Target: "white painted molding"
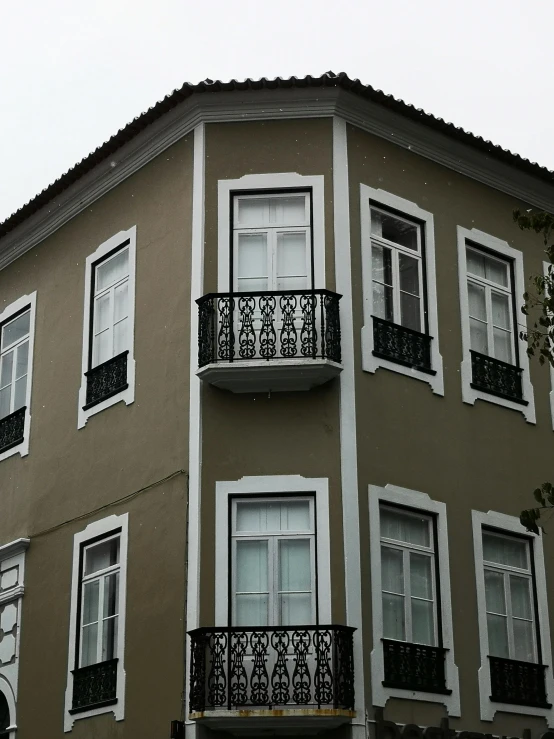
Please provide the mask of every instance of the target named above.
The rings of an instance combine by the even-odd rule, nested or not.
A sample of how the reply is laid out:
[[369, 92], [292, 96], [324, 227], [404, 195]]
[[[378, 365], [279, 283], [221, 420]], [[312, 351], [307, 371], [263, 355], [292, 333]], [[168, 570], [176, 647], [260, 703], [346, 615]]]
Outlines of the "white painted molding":
[[26, 407], [24, 423], [24, 437], [22, 442], [0, 454], [0, 462], [5, 459], [19, 453], [22, 457], [27, 455], [29, 451], [31, 416], [31, 406], [32, 384], [34, 360], [34, 341], [35, 335], [36, 313], [37, 291], [18, 299], [4, 309], [0, 316], [0, 326], [16, 314], [28, 307], [30, 308], [29, 347], [27, 384], [26, 393]]
[[[524, 269], [522, 252], [511, 247], [507, 242], [474, 228], [470, 230], [457, 226], [457, 233], [459, 287], [463, 356], [461, 367], [462, 395], [463, 402], [473, 405], [479, 399], [521, 412], [528, 423], [536, 424], [536, 418], [533, 387], [531, 383], [526, 341], [520, 337], [520, 332], [527, 331], [526, 318], [520, 310], [520, 303], [523, 299], [524, 287]], [[518, 347], [519, 365], [522, 369], [522, 384], [523, 398], [528, 404], [524, 405], [481, 391], [471, 387], [472, 377], [471, 357], [470, 352], [471, 348], [467, 278], [466, 241], [480, 245], [514, 262], [514, 276], [515, 284], [513, 288], [517, 323], [514, 327], [515, 340]]]
[[30, 544], [30, 539], [26, 538], [19, 538], [11, 542], [0, 547], [0, 563], [6, 559], [17, 555], [26, 551]]
[[491, 701], [491, 687], [486, 609], [482, 540], [482, 530], [484, 526], [520, 536], [525, 535], [529, 538], [533, 551], [535, 570], [535, 583], [537, 599], [537, 615], [542, 651], [543, 662], [546, 666], [545, 677], [547, 697], [551, 703], [554, 698], [554, 684], [545, 569], [542, 535], [535, 535], [524, 530], [518, 518], [493, 511], [483, 512], [472, 510], [472, 521], [476, 582], [478, 617], [481, 663], [478, 674], [480, 701], [480, 715], [482, 721], [493, 721], [497, 711], [503, 712], [545, 717], [549, 728], [554, 726], [554, 708], [542, 708], [500, 703]]
[[[444, 704], [449, 716], [457, 717], [461, 716], [459, 681], [458, 669], [455, 662], [453, 630], [448, 536], [445, 503], [432, 500], [427, 494], [393, 485], [382, 487], [369, 485], [370, 552], [373, 634], [373, 649], [371, 655], [371, 664], [373, 705], [383, 707], [390, 698], [399, 698]], [[440, 601], [443, 645], [447, 650], [445, 656], [445, 672], [447, 688], [453, 692], [449, 695], [384, 687], [384, 662], [382, 641], [383, 635], [382, 590], [381, 581], [380, 508], [381, 503], [389, 503], [420, 510], [436, 517], [437, 529], [436, 556], [438, 561], [441, 601]]]
[[[436, 395], [444, 396], [443, 365], [439, 342], [434, 230], [434, 219], [432, 214], [412, 202], [388, 192], [361, 184], [360, 189], [363, 307], [364, 324], [362, 330], [362, 365], [364, 370], [374, 374], [381, 367], [428, 383]], [[433, 375], [373, 355], [374, 341], [372, 316], [373, 312], [372, 265], [371, 251], [370, 200], [398, 211], [421, 222], [424, 236], [424, 253], [426, 278], [427, 310], [429, 329], [431, 338], [431, 357], [432, 369], [437, 373]]]
[[[71, 593], [67, 680], [65, 695], [64, 722], [64, 732], [71, 731], [75, 721], [105, 713], [113, 713], [116, 721], [124, 720], [125, 713], [125, 688], [126, 676], [124, 660], [125, 652], [127, 558], [128, 552], [128, 512], [118, 516], [114, 515], [95, 521], [74, 536]], [[115, 704], [92, 709], [74, 714], [68, 713], [72, 707], [73, 691], [73, 673], [76, 663], [76, 645], [79, 626], [77, 622], [80, 570], [80, 549], [90, 540], [103, 536], [107, 536], [120, 528], [120, 558], [117, 657], [117, 700]]]
[[[135, 314], [136, 256], [136, 225], [125, 231], [121, 231], [100, 245], [95, 251], [86, 258], [85, 275], [85, 288], [84, 303], [81, 383], [78, 398], [78, 429], [83, 428], [90, 417], [122, 401], [127, 405], [131, 404], [135, 398], [135, 365], [134, 350]], [[112, 251], [128, 240], [129, 266], [128, 293], [129, 307], [129, 350], [127, 358], [127, 388], [119, 393], [85, 410], [87, 383], [86, 373], [89, 368], [90, 333], [92, 329], [91, 314], [91, 289], [93, 274], [93, 265]]]
[[324, 175], [304, 176], [294, 173], [264, 173], [246, 175], [238, 179], [218, 181], [218, 292], [228, 292], [232, 288], [229, 284], [230, 266], [230, 255], [231, 193], [249, 190], [276, 190], [300, 188], [311, 188], [313, 220], [312, 226], [314, 254], [314, 289], [325, 289], [325, 231], [324, 208]]
[[353, 635], [354, 651], [354, 680], [356, 717], [352, 722], [352, 739], [366, 739], [365, 714], [365, 690], [362, 616], [360, 590], [361, 576], [361, 559], [359, 517], [359, 509], [355, 390], [355, 365], [353, 321], [351, 260], [350, 204], [348, 169], [348, 146], [346, 122], [343, 118], [333, 117], [333, 189], [336, 291], [341, 294], [340, 309], [343, 371], [339, 380], [340, 395], [339, 408], [341, 476], [345, 574], [345, 589], [347, 625], [357, 628]]
[[331, 624], [330, 544], [329, 533], [329, 498], [327, 478], [307, 478], [297, 475], [277, 475], [275, 476], [248, 476], [235, 481], [220, 481], [216, 482], [215, 582], [215, 626], [228, 626], [228, 589], [229, 563], [228, 558], [230, 533], [229, 528], [229, 505], [231, 496], [279, 494], [285, 497], [300, 493], [312, 493], [315, 497], [317, 548], [317, 576], [319, 619], [320, 623]]

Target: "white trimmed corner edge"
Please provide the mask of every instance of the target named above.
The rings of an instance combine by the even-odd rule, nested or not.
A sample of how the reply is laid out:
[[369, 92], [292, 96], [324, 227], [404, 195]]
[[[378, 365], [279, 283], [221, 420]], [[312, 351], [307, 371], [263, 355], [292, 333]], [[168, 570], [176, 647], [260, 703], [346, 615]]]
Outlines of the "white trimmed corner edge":
[[327, 478], [308, 478], [298, 475], [278, 475], [274, 476], [247, 476], [235, 481], [216, 481], [216, 521], [215, 550], [215, 626], [226, 626], [228, 618], [228, 589], [218, 584], [228, 582], [229, 566], [228, 556], [229, 528], [229, 501], [231, 496], [279, 494], [288, 495], [312, 493], [315, 497], [317, 544], [317, 576], [320, 623], [331, 623], [330, 547], [329, 526], [329, 495]]
[[[447, 524], [445, 503], [432, 500], [428, 494], [388, 484], [384, 487], [369, 485], [370, 553], [370, 559], [373, 623], [373, 649], [371, 653], [371, 667], [373, 702], [375, 706], [384, 707], [390, 698], [399, 698], [444, 704], [449, 716], [460, 717], [461, 713], [458, 667], [455, 663], [451, 598], [450, 573]], [[379, 509], [382, 502], [418, 509], [435, 516], [437, 524], [437, 552], [441, 597], [441, 614], [443, 645], [446, 650], [445, 657], [445, 672], [447, 688], [452, 691], [450, 695], [393, 688], [388, 688], [383, 685], [384, 675], [384, 663], [382, 643], [383, 633], [383, 618], [381, 588], [380, 523]]]
[[[491, 691], [490, 671], [488, 657], [488, 642], [482, 540], [482, 528], [485, 526], [522, 536], [523, 528], [517, 517], [492, 511], [484, 512], [472, 510], [472, 522], [475, 566], [480, 650], [481, 661], [478, 676], [481, 721], [493, 721], [497, 711], [525, 715], [541, 716], [546, 719], [548, 727], [554, 726], [554, 708], [544, 708], [524, 706], [494, 702], [490, 699]], [[545, 674], [546, 692], [550, 701], [554, 701], [554, 684], [545, 569], [542, 535], [536, 535], [529, 532], [527, 534], [532, 543], [534, 559], [537, 602], [537, 616], [544, 662], [551, 662], [546, 667]]]
[[520, 337], [521, 332], [527, 332], [527, 322], [517, 303], [515, 313], [518, 319], [515, 329], [520, 365], [522, 372], [522, 383], [523, 399], [528, 405], [524, 405], [476, 389], [471, 387], [472, 379], [471, 350], [467, 278], [466, 242], [471, 241], [505, 257], [514, 262], [514, 300], [523, 299], [524, 287], [524, 269], [522, 252], [512, 247], [505, 241], [474, 228], [470, 230], [458, 225], [457, 232], [459, 286], [462, 336], [463, 359], [461, 366], [462, 396], [463, 402], [472, 405], [479, 399], [521, 412], [528, 423], [536, 424], [536, 418], [533, 387], [531, 383], [526, 341]]
[[[361, 245], [362, 257], [363, 309], [362, 348], [362, 366], [364, 371], [373, 373], [382, 368], [411, 377], [429, 384], [434, 394], [444, 396], [443, 362], [439, 346], [434, 230], [434, 221], [433, 214], [421, 208], [415, 203], [380, 189], [376, 189], [360, 183]], [[370, 222], [370, 201], [394, 209], [421, 222], [424, 230], [424, 252], [427, 288], [427, 307], [429, 330], [431, 337], [431, 359], [432, 369], [437, 374], [431, 374], [373, 355], [374, 343], [372, 315], [373, 311], [372, 270]]]
[[[95, 251], [86, 258], [85, 277], [85, 287], [83, 325], [83, 337], [81, 383], [78, 396], [78, 429], [83, 428], [90, 417], [122, 401], [127, 405], [133, 403], [135, 398], [135, 366], [134, 349], [135, 313], [136, 255], [136, 225], [129, 229], [118, 233], [100, 245]], [[129, 347], [127, 362], [127, 388], [119, 393], [85, 410], [87, 383], [86, 373], [88, 369], [91, 323], [91, 292], [92, 270], [94, 263], [101, 259], [129, 239], [129, 320], [130, 324]]]
[[[116, 721], [124, 720], [125, 700], [125, 685], [126, 675], [124, 665], [125, 646], [127, 558], [128, 546], [128, 512], [95, 521], [74, 536], [72, 574], [67, 680], [65, 695], [64, 718], [64, 732], [70, 732], [76, 720], [107, 713], [113, 713]], [[70, 713], [73, 697], [73, 670], [76, 663], [77, 623], [81, 546], [89, 540], [106, 535], [117, 529], [121, 529], [120, 540], [120, 570], [118, 636], [117, 656], [118, 660], [116, 681], [117, 681], [116, 704], [91, 709], [74, 714]]]
[[23, 442], [7, 450], [0, 454], [0, 462], [5, 459], [18, 453], [22, 457], [28, 455], [29, 451], [31, 416], [31, 404], [32, 384], [36, 311], [37, 291], [32, 293], [21, 297], [6, 307], [0, 315], [0, 325], [6, 322], [14, 315], [28, 307], [30, 308], [29, 346], [27, 386], [26, 391], [24, 430]]

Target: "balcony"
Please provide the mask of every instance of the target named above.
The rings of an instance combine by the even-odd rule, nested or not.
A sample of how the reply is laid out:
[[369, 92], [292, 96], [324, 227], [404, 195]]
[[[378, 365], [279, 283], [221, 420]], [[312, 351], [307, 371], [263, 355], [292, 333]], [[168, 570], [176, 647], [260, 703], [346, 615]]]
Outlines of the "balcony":
[[384, 687], [397, 688], [413, 691], [429, 692], [449, 695], [451, 691], [446, 688], [445, 671], [445, 648], [405, 642], [383, 639], [384, 661], [384, 672], [385, 678], [383, 682]]
[[374, 342], [373, 354], [378, 357], [431, 374], [436, 374], [431, 365], [431, 345], [432, 337], [401, 325], [385, 320], [372, 315]]
[[478, 390], [524, 405], [528, 405], [527, 401], [523, 400], [522, 381], [522, 369], [518, 367], [471, 350], [472, 378], [471, 387]]
[[353, 628], [332, 625], [320, 626], [201, 628], [190, 632], [191, 643], [189, 719], [198, 721], [212, 728], [241, 733], [248, 729], [270, 729], [275, 733], [306, 729], [310, 732], [331, 729], [354, 718]]
[[545, 665], [489, 656], [491, 684], [491, 700], [504, 703], [544, 708], [551, 708], [551, 704], [547, 700], [545, 681]]
[[23, 442], [24, 438], [24, 431], [26, 407], [22, 407], [14, 412], [0, 419], [0, 453], [6, 451]]
[[117, 671], [118, 658], [107, 661], [90, 665], [73, 670], [73, 695], [72, 708], [68, 713], [73, 714], [116, 703]]
[[287, 291], [266, 291], [234, 294], [228, 293], [209, 293], [196, 301], [199, 307], [198, 362], [198, 377], [217, 387], [230, 390], [234, 393], [306, 390], [329, 381], [342, 371], [339, 307], [340, 295], [327, 290], [293, 290]]
[[95, 367], [87, 371], [85, 375], [87, 379], [86, 400], [83, 410], [87, 410], [101, 402], [123, 391], [128, 387], [127, 376], [127, 359], [129, 352], [127, 350]]

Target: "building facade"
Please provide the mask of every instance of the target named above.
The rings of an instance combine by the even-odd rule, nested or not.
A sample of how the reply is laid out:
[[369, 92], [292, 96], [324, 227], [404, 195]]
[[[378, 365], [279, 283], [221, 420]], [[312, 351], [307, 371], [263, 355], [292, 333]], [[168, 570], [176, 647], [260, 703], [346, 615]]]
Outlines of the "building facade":
[[521, 299], [528, 277], [544, 270], [540, 240], [516, 229], [511, 216], [514, 207], [552, 209], [554, 174], [342, 75], [317, 78], [187, 85], [135, 121], [0, 226], [0, 737], [47, 737], [161, 737], [326, 733], [342, 737], [453, 737], [455, 732], [539, 738], [554, 724], [549, 599], [554, 587], [551, 539], [526, 533], [517, 520], [535, 486], [548, 478], [554, 420], [550, 371], [527, 359]]

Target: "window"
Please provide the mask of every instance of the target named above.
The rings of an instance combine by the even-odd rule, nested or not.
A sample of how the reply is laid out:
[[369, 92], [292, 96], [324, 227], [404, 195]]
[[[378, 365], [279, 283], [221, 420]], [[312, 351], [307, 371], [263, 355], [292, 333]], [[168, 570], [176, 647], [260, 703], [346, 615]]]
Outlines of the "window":
[[9, 707], [6, 699], [2, 691], [0, 691], [0, 739], [9, 739], [9, 734], [8, 729], [10, 726], [10, 716]]
[[124, 514], [97, 521], [75, 536], [71, 606], [71, 623], [66, 701], [65, 731], [71, 730], [74, 720], [112, 710], [117, 720], [124, 718], [124, 689], [125, 685], [124, 657], [125, 605], [127, 536], [128, 516]]
[[458, 227], [458, 243], [462, 324], [462, 337], [464, 352], [462, 368], [463, 401], [473, 404], [476, 399], [481, 399], [521, 411], [529, 422], [535, 422], [533, 395], [529, 377], [529, 367], [525, 340], [520, 338], [521, 332], [526, 332], [525, 318], [517, 324], [519, 313], [516, 296], [523, 295], [523, 263], [521, 253], [500, 240], [476, 230], [471, 231]]
[[234, 500], [233, 508], [233, 566], [232, 570], [233, 604], [233, 626], [299, 625], [315, 623], [315, 545], [313, 499]]
[[85, 318], [83, 346], [83, 380], [79, 397], [79, 428], [84, 426], [90, 416], [121, 400], [128, 404], [134, 400], [134, 360], [133, 356], [136, 228], [115, 236], [100, 246], [95, 253], [87, 258], [86, 273]]
[[0, 316], [0, 460], [14, 453], [20, 452], [22, 456], [28, 452], [30, 413], [31, 375], [36, 297], [36, 293], [30, 296], [25, 296], [7, 308]]
[[455, 665], [448, 565], [448, 543], [445, 505], [432, 500], [423, 493], [389, 485], [384, 488], [370, 485], [369, 494], [371, 580], [372, 584], [373, 646], [371, 661], [373, 700], [375, 706], [385, 706], [389, 699], [410, 697], [422, 701], [444, 703], [450, 716], [460, 716], [460, 704], [458, 671]]
[[479, 680], [482, 720], [492, 721], [496, 711], [543, 715], [550, 720], [553, 708], [548, 701], [553, 689], [551, 672], [543, 662], [542, 655], [550, 656], [550, 638], [548, 628], [548, 611], [541, 536], [521, 535], [522, 528], [518, 518], [492, 512], [484, 513], [472, 511], [481, 657]]
[[443, 395], [442, 362], [438, 348], [438, 335], [434, 256], [433, 216], [413, 203], [386, 192], [361, 185], [362, 247], [362, 261], [364, 292], [364, 326], [362, 334], [363, 367], [371, 373], [381, 367], [422, 380], [430, 384], [435, 393]]

